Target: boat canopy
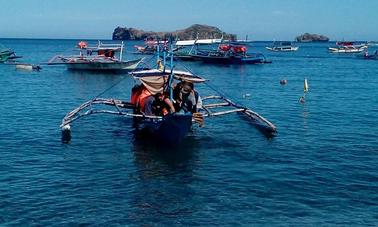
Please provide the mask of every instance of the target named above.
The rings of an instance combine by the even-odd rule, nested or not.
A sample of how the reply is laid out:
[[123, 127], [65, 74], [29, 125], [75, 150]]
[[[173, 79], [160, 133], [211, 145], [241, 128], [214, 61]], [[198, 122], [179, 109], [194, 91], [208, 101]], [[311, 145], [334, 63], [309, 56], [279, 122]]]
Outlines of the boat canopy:
[[355, 42], [345, 41], [340, 41], [336, 42], [336, 45], [341, 46], [350, 46], [354, 45]]
[[291, 46], [291, 42], [281, 42], [281, 45], [284, 46]]
[[[170, 69], [161, 70], [157, 69], [151, 69], [149, 70], [145, 70], [137, 71], [130, 73], [133, 77], [141, 80], [141, 78], [152, 77], [167, 77], [170, 75], [171, 71]], [[173, 70], [174, 78], [178, 80], [191, 82], [194, 83], [201, 83], [206, 81], [207, 80], [199, 76], [197, 76], [187, 71]]]
[[198, 39], [196, 40], [187, 40], [177, 41], [175, 45], [178, 46], [189, 46], [197, 44], [210, 44], [221, 43], [222, 41], [222, 39]]

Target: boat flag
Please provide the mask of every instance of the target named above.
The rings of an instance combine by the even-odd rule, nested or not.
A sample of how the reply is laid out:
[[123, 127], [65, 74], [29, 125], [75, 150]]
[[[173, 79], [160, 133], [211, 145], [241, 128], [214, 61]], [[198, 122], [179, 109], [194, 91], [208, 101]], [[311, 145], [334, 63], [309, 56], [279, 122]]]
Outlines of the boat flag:
[[305, 77], [304, 84], [304, 92], [308, 92], [309, 89], [307, 80]]

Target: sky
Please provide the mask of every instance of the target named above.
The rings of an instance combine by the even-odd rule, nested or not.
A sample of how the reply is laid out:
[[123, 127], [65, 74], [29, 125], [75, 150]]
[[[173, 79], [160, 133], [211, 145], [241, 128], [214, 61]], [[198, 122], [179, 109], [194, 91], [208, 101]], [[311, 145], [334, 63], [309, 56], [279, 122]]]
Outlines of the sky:
[[378, 40], [378, 1], [374, 0], [234, 0], [0, 0], [0, 38], [44, 38], [87, 39], [111, 39], [113, 31], [118, 26], [122, 27], [142, 29], [146, 31], [173, 31], [186, 28], [193, 24], [203, 24], [215, 26], [227, 33], [237, 34], [239, 39], [244, 39], [247, 35], [249, 40], [293, 40], [297, 36], [306, 32], [326, 35], [332, 40]]

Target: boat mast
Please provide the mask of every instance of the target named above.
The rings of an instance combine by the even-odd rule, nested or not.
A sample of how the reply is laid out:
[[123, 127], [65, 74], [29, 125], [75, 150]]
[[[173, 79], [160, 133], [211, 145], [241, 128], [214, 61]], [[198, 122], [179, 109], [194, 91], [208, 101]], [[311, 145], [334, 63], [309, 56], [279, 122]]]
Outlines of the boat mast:
[[122, 40], [121, 45], [120, 52], [119, 61], [122, 61], [123, 51], [124, 46], [124, 42]]
[[169, 46], [170, 61], [170, 65], [171, 71], [169, 77], [169, 86], [170, 96], [170, 100], [173, 101], [173, 89], [172, 85], [174, 76], [173, 75], [173, 71], [174, 67], [173, 62], [173, 45], [172, 38], [171, 36], [169, 42], [170, 48]]
[[158, 44], [159, 40], [158, 36], [157, 38], [156, 36], [157, 42], [157, 46], [156, 53], [157, 51], [156, 57], [157, 55], [157, 62], [156, 60], [157, 64], [157, 65], [158, 70], [160, 66], [159, 61], [160, 63], [160, 48]]

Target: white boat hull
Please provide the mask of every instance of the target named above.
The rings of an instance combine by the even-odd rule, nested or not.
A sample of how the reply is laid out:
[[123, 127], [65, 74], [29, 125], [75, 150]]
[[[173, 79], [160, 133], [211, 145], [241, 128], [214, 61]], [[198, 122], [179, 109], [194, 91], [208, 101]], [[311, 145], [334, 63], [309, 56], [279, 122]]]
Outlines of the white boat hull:
[[363, 47], [357, 48], [331, 48], [333, 47], [328, 48], [330, 52], [335, 53], [360, 53], [366, 50], [366, 48], [364, 45]]
[[21, 70], [31, 71], [35, 70], [37, 71], [41, 69], [41, 67], [37, 65], [27, 64], [16, 64], [16, 69]]
[[296, 51], [300, 48], [298, 47], [266, 47], [266, 49], [271, 51], [278, 52], [289, 52]]
[[68, 69], [73, 70], [79, 70], [100, 71], [130, 71], [135, 70], [138, 66], [142, 59], [136, 59], [138, 60], [125, 61], [105, 62], [70, 62], [72, 63], [67, 62], [66, 65]]

